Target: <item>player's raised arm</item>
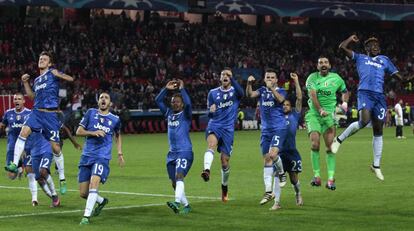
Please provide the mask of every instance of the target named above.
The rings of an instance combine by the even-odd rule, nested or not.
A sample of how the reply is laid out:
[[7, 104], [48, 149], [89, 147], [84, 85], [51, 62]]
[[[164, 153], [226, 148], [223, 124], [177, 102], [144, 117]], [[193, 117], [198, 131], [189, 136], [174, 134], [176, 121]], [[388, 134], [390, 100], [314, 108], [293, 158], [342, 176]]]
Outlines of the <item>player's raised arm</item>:
[[252, 85], [255, 80], [254, 75], [253, 77], [252, 75], [248, 77], [246, 88], [246, 96], [251, 98], [255, 98], [259, 96], [259, 93], [257, 91], [253, 91], [252, 89]]
[[298, 76], [296, 73], [290, 73], [290, 77], [294, 80], [296, 96], [295, 110], [298, 112], [301, 112], [302, 110], [302, 90], [299, 83]]
[[184, 87], [184, 82], [182, 80], [178, 80], [179, 83], [179, 87], [181, 95], [183, 100], [184, 106], [184, 112], [187, 118], [191, 119], [192, 117], [192, 107], [191, 100], [188, 93], [187, 92]]
[[353, 54], [353, 50], [352, 50], [347, 46], [352, 42], [359, 42], [359, 40], [357, 36], [355, 35], [351, 35], [350, 37], [340, 43], [339, 48], [345, 51], [346, 55], [350, 58], [352, 58]]
[[25, 74], [21, 76], [21, 80], [23, 81], [24, 88], [27, 95], [31, 100], [33, 100], [35, 95], [34, 94], [31, 87], [29, 82], [30, 76], [27, 74]]
[[237, 95], [239, 99], [243, 97], [244, 96], [244, 92], [242, 88], [238, 82], [231, 76], [230, 79], [231, 83], [234, 88]]
[[52, 72], [52, 74], [59, 78], [67, 81], [72, 82], [74, 81], [74, 78], [73, 77], [58, 71], [59, 70], [54, 69], [50, 72]]

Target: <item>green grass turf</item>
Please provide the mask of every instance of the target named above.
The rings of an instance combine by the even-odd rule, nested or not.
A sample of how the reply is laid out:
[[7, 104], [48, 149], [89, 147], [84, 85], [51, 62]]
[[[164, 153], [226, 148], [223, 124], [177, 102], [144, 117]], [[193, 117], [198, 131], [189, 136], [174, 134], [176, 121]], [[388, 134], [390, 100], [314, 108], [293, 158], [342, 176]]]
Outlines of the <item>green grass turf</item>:
[[[165, 168], [165, 157], [168, 149], [167, 134], [123, 135], [123, 149], [127, 165], [122, 169], [118, 167], [116, 157], [111, 163], [111, 172], [107, 183], [100, 188], [102, 196], [109, 198], [110, 202], [99, 217], [91, 219], [91, 224], [87, 227], [79, 227], [86, 201], [78, 197], [77, 188], [77, 165], [80, 155], [67, 140], [64, 147], [65, 166], [69, 192], [61, 198], [62, 204], [61, 208], [49, 208], [50, 200], [39, 190], [39, 207], [31, 207], [31, 198], [28, 189], [6, 188], [0, 187], [0, 230], [194, 230], [352, 230], [414, 230], [414, 185], [411, 179], [413, 172], [413, 136], [407, 127], [404, 132], [408, 139], [398, 140], [394, 138], [395, 128], [385, 129], [382, 168], [385, 179], [384, 183], [377, 180], [369, 170], [369, 166], [372, 160], [372, 129], [364, 129], [343, 144], [337, 157], [336, 191], [329, 191], [323, 187], [312, 188], [309, 183], [312, 176], [310, 157], [310, 143], [304, 130], [298, 131], [297, 144], [303, 159], [303, 172], [300, 176], [302, 193], [305, 205], [301, 208], [295, 205], [294, 193], [289, 182], [282, 192], [282, 209], [278, 211], [268, 211], [272, 203], [262, 206], [258, 205], [264, 191], [263, 180], [263, 165], [259, 147], [260, 132], [256, 131], [248, 131], [236, 132], [229, 185], [230, 201], [224, 205], [219, 199], [221, 178], [219, 156], [215, 154], [210, 182], [206, 183], [199, 177], [203, 166], [203, 157], [206, 146], [203, 133], [191, 133], [195, 157], [191, 171], [185, 180], [185, 189], [188, 196], [212, 197], [213, 199], [188, 198], [194, 210], [189, 215], [175, 215], [164, 203], [173, 199], [173, 193]], [[4, 176], [0, 180], [0, 186], [27, 187], [27, 179], [11, 181]], [[325, 151], [321, 144], [321, 161], [323, 185], [326, 181]], [[6, 139], [0, 139], [0, 146], [4, 157]], [[108, 193], [102, 191], [125, 192], [138, 193], [133, 195]], [[25, 217], [10, 217], [10, 215], [33, 214]], [[132, 206], [129, 208], [117, 208], [125, 206]], [[58, 177], [53, 174], [56, 183]]]

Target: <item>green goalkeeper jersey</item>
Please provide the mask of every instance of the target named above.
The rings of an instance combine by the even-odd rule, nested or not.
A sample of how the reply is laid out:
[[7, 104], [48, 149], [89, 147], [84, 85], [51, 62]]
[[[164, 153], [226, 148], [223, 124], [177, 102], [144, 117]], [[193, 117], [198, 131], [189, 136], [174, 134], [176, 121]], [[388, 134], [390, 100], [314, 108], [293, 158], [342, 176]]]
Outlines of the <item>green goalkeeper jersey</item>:
[[317, 98], [322, 108], [327, 112], [333, 113], [335, 110], [337, 101], [336, 96], [336, 92], [347, 92], [346, 86], [344, 81], [338, 74], [330, 72], [325, 76], [321, 76], [319, 72], [315, 72], [310, 74], [306, 81], [306, 87], [308, 92], [309, 98], [308, 103], [310, 110], [319, 114], [312, 101], [310, 95], [310, 90], [315, 90], [317, 94]]

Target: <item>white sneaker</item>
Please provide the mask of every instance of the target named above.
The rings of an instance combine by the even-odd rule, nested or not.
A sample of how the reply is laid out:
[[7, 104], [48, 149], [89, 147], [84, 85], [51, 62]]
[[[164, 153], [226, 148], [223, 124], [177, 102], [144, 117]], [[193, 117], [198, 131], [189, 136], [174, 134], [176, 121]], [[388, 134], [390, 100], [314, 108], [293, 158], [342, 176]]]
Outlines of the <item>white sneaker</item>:
[[341, 143], [338, 142], [337, 137], [335, 137], [331, 145], [331, 149], [332, 153], [336, 154], [338, 151], [341, 144]]
[[296, 194], [295, 197], [296, 201], [296, 205], [299, 206], [303, 206], [303, 199], [301, 195], [302, 194]]
[[379, 167], [377, 168], [371, 165], [371, 169], [373, 173], [374, 172], [376, 176], [379, 180], [384, 181], [384, 177], [382, 173], [380, 168]]
[[270, 192], [269, 194], [268, 192], [264, 194], [263, 198], [260, 202], [260, 205], [263, 205], [273, 200], [274, 200], [275, 196], [274, 194]]
[[268, 210], [271, 210], [272, 211], [281, 209], [281, 207], [279, 203], [280, 202], [275, 202], [273, 206]]

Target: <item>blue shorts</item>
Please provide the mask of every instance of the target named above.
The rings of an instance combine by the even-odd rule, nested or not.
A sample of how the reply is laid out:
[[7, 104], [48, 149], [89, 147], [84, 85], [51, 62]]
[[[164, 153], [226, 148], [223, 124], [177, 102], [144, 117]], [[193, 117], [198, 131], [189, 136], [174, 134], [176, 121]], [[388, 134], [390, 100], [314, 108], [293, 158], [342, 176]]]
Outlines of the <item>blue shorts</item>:
[[302, 172], [302, 162], [301, 157], [297, 149], [293, 149], [295, 150], [285, 150], [280, 153], [280, 156], [282, 160], [283, 164], [284, 170], [288, 172]]
[[26, 166], [32, 166], [32, 162], [31, 153], [29, 149], [26, 149], [25, 151], [26, 153], [25, 158], [23, 160], [23, 165]]
[[102, 185], [103, 184], [105, 183], [110, 172], [109, 163], [110, 160], [102, 158], [92, 157], [82, 155], [80, 161], [79, 165], [78, 180], [79, 183], [90, 181], [92, 175], [100, 176], [101, 180]]
[[53, 154], [51, 153], [43, 153], [45, 154], [35, 156], [31, 155], [32, 167], [33, 171], [35, 174], [35, 178], [37, 181], [40, 177], [40, 169], [43, 168], [48, 170], [48, 171], [50, 175], [50, 167], [52, 162], [53, 156]]
[[59, 142], [60, 140], [59, 135], [59, 131], [61, 126], [61, 122], [59, 118], [58, 113], [54, 112], [45, 112], [34, 109], [31, 114], [30, 113], [28, 117], [24, 124], [25, 125], [31, 128], [33, 132], [42, 132], [47, 141]]
[[359, 90], [358, 93], [358, 111], [365, 109], [369, 110], [371, 113], [371, 118], [375, 118], [379, 120], [385, 121], [387, 109], [385, 95], [383, 94], [365, 90]]
[[260, 143], [263, 155], [269, 153], [270, 147], [277, 147], [280, 151], [286, 141], [287, 133], [287, 129], [282, 129], [271, 132], [262, 132], [261, 137], [261, 141]]
[[187, 151], [183, 152], [170, 152], [168, 153], [166, 162], [167, 170], [169, 178], [173, 181], [175, 181], [176, 172], [177, 173], [181, 173], [185, 176], [187, 175], [192, 165], [193, 161], [193, 155], [194, 155], [192, 151]]
[[233, 147], [234, 137], [234, 130], [231, 130], [209, 126], [206, 130], [206, 138], [211, 134], [215, 135], [218, 141], [218, 145], [217, 150], [219, 153], [223, 153], [229, 156], [231, 156]]

